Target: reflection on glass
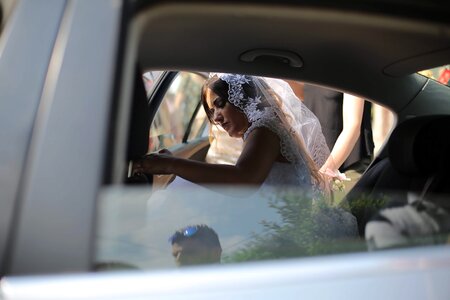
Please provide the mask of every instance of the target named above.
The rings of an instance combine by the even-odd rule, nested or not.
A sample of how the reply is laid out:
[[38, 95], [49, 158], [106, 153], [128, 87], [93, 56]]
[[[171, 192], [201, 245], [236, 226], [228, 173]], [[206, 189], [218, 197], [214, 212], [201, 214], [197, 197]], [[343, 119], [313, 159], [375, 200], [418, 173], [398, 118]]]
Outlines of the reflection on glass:
[[[177, 262], [176, 257], [181, 249], [174, 249], [172, 243], [174, 232], [186, 230], [186, 226], [205, 225], [217, 233], [221, 249], [221, 263], [227, 263], [308, 256], [366, 250], [365, 243], [358, 237], [353, 216], [341, 208], [332, 206], [318, 199], [312, 199], [310, 192], [295, 189], [275, 188], [269, 192], [265, 189], [244, 191], [251, 196], [229, 196], [230, 189], [220, 193], [193, 185], [177, 179], [174, 183], [177, 187], [152, 192], [147, 188], [107, 188], [100, 199], [100, 219], [96, 262], [111, 261], [120, 261], [144, 269], [175, 267]], [[231, 191], [236, 192], [236, 187], [232, 187]], [[187, 251], [194, 249], [188, 245]]]
[[220, 263], [222, 250], [218, 235], [212, 228], [204, 224], [200, 224], [196, 225], [189, 225], [178, 230], [168, 239], [172, 247], [172, 255], [175, 259], [175, 263], [179, 266], [186, 266], [204, 264]]
[[[450, 221], [448, 202], [445, 197], [418, 200], [393, 207], [385, 207], [404, 192], [371, 196], [362, 193], [350, 201], [352, 214], [341, 207], [333, 206], [319, 199], [312, 199], [310, 192], [287, 188], [260, 189], [256, 190], [232, 187], [225, 187], [219, 192], [197, 186], [177, 178], [167, 189], [151, 192], [148, 187], [110, 187], [105, 189], [100, 198], [99, 228], [97, 233], [96, 270], [173, 268], [178, 266], [209, 263], [222, 264], [366, 251], [449, 243]], [[368, 215], [365, 240], [356, 232], [353, 214], [361, 219]], [[230, 192], [242, 194], [247, 193], [245, 197], [229, 196]]]

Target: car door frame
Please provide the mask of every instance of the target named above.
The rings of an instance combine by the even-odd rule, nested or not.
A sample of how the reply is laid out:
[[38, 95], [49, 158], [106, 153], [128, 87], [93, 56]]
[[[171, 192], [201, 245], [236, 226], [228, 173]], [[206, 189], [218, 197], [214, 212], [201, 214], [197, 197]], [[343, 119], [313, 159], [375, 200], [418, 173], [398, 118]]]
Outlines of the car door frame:
[[[21, 184], [17, 196], [13, 227], [8, 245], [6, 274], [27, 274], [84, 271], [90, 270], [94, 244], [96, 203], [103, 180], [106, 157], [108, 152], [107, 141], [115, 96], [113, 92], [117, 69], [121, 65], [122, 29], [124, 16], [122, 2], [113, 0], [100, 0], [98, 1], [68, 1], [63, 10], [54, 45], [49, 54], [48, 70], [44, 73], [45, 81], [39, 97], [40, 101], [31, 135], [24, 168], [20, 178]], [[25, 5], [29, 6], [35, 1], [22, 1]]]
[[30, 166], [29, 155], [30, 143], [37, 120], [38, 110], [43, 110], [40, 106], [41, 97], [58, 31], [67, 1], [54, 2], [46, 0], [39, 3], [32, 1], [19, 1], [10, 7], [10, 13], [8, 21], [1, 34], [0, 41], [0, 100], [0, 134], [2, 138], [0, 150], [0, 189], [2, 193], [0, 204], [0, 276], [6, 274], [10, 268], [11, 248], [18, 223], [17, 217], [24, 184], [24, 178]]

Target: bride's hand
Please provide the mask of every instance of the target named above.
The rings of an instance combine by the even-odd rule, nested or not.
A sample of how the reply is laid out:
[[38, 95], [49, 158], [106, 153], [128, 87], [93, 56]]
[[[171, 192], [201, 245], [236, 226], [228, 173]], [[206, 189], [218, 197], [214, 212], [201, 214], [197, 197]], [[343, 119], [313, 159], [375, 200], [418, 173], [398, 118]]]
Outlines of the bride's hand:
[[340, 173], [339, 170], [333, 170], [329, 168], [324, 168], [319, 170], [319, 171], [329, 183], [331, 185], [331, 189], [335, 191], [343, 191], [345, 190], [345, 186], [344, 181], [350, 181], [350, 179], [346, 177], [345, 173]]
[[162, 149], [157, 153], [153, 153], [145, 155], [142, 159], [136, 160], [133, 161], [133, 173], [139, 173], [160, 174], [170, 174], [170, 167], [173, 161], [173, 155], [170, 151], [166, 149]]
[[173, 156], [173, 153], [169, 150], [165, 148], [164, 148], [160, 150], [159, 149], [158, 154], [161, 154]]

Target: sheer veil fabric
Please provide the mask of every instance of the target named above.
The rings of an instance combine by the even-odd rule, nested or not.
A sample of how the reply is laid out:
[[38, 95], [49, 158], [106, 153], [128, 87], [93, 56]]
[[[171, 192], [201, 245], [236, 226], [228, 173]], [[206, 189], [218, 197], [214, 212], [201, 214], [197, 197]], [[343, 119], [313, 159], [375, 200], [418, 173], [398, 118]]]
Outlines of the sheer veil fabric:
[[[281, 79], [235, 74], [211, 73], [210, 78], [216, 77], [228, 83], [229, 87], [228, 94], [230, 102], [244, 112], [251, 125], [244, 134], [244, 141], [251, 131], [259, 127], [266, 127], [279, 136], [281, 155], [294, 166], [295, 176], [299, 184], [309, 181], [313, 184], [315, 190], [326, 191], [323, 177], [319, 174], [318, 170], [326, 161], [330, 153], [317, 118], [297, 97], [287, 82]], [[252, 85], [255, 89], [254, 97], [246, 96], [243, 86], [247, 84]]]

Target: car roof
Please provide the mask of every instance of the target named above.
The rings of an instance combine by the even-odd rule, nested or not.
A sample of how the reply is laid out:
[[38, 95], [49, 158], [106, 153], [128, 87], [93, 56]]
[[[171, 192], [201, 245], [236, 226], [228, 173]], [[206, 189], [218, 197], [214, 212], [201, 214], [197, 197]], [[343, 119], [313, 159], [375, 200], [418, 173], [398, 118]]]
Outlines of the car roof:
[[[320, 1], [314, 5], [309, 1], [259, 1], [207, 3], [195, 1], [181, 2], [166, 1], [142, 8], [135, 23], [137, 36], [141, 41], [138, 48], [138, 59], [143, 69], [150, 70], [170, 69], [208, 71], [236, 72], [294, 79], [327, 86], [344, 92], [348, 92], [388, 106], [397, 111], [406, 105], [424, 86], [426, 79], [414, 72], [449, 63], [450, 51], [450, 24], [440, 17], [445, 10], [438, 10], [436, 2], [418, 1], [394, 1], [388, 5], [382, 1], [363, 1], [358, 5], [350, 6], [355, 1], [343, 1], [339, 7], [329, 1]], [[287, 63], [285, 58], [278, 55], [292, 54], [300, 59], [302, 67], [293, 67]], [[385, 5], [398, 8], [393, 12], [406, 8], [400, 13], [384, 13], [379, 10]], [[254, 51], [257, 55], [253, 62], [245, 61], [245, 55]], [[418, 17], [419, 10], [425, 13]], [[427, 18], [435, 14], [437, 18]]]

